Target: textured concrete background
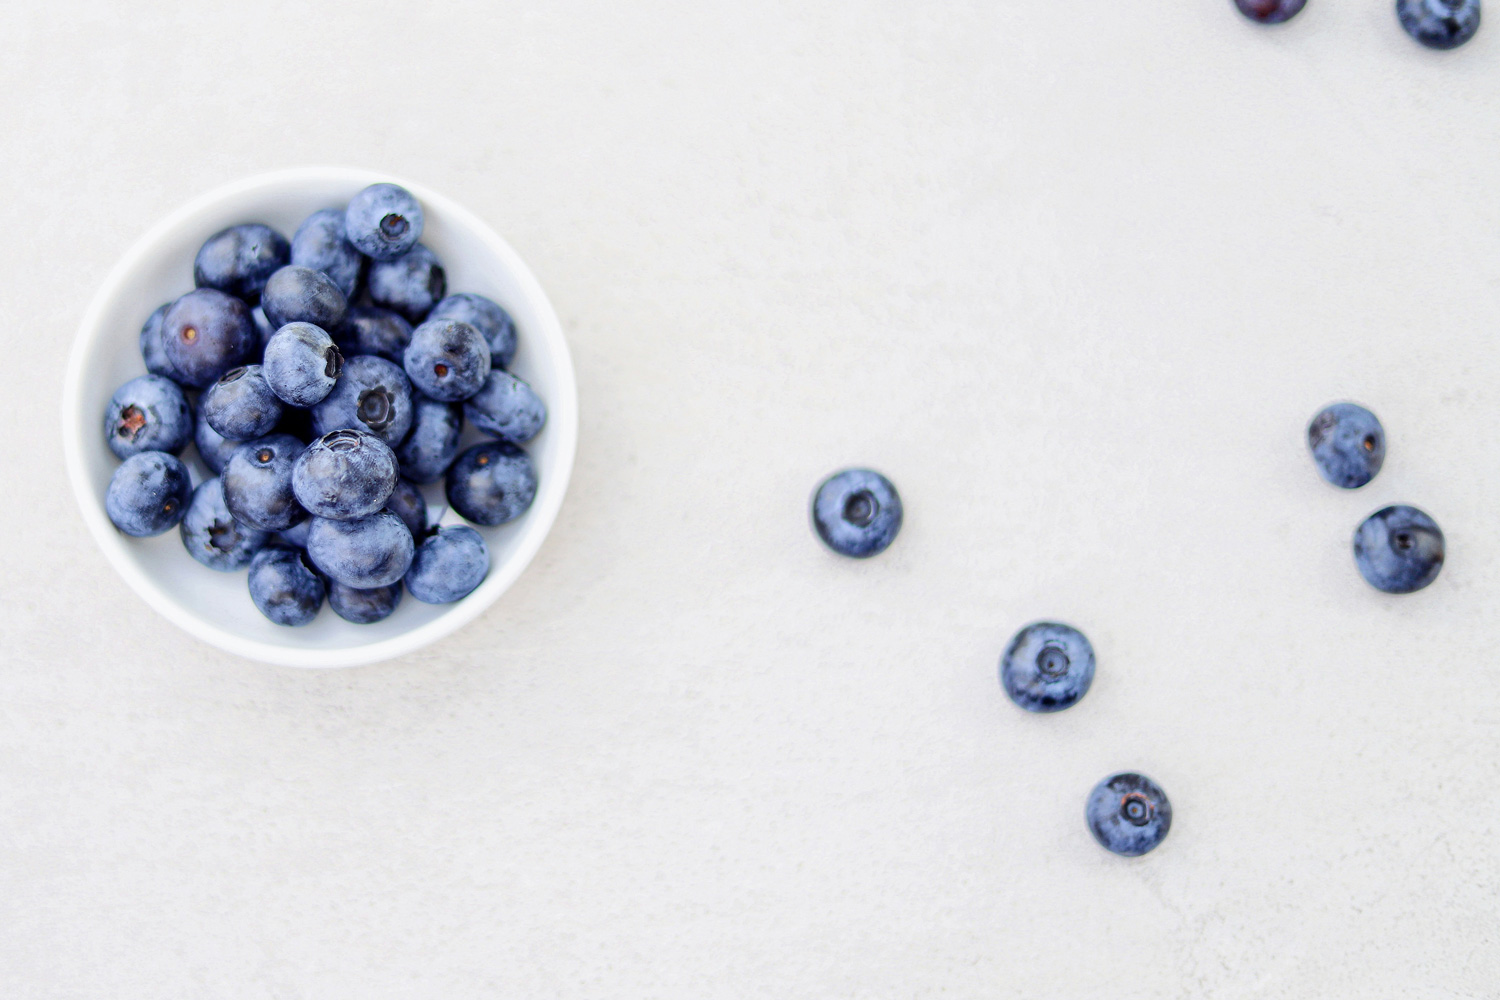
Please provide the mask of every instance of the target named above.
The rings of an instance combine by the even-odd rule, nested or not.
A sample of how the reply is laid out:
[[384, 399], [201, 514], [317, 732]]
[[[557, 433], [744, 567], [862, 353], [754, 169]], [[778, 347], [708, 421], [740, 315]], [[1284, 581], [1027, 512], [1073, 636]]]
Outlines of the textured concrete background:
[[[0, 993], [29, 998], [1255, 997], [1500, 995], [1500, 678], [1495, 661], [1500, 475], [1492, 440], [1500, 410], [1500, 22], [1451, 55], [1422, 51], [1398, 29], [1388, 4], [1318, 1], [1282, 30], [1256, 29], [1223, 2], [757, 3], [338, 4], [5, 5], [0, 11], [0, 323], [7, 390], [0, 611]], [[122, 588], [88, 538], [64, 482], [55, 414], [64, 356], [89, 296], [131, 240], [186, 197], [247, 173], [313, 161], [369, 166], [416, 178], [470, 206], [515, 244], [555, 299], [579, 364], [583, 437], [573, 489], [539, 561], [494, 609], [438, 649], [373, 668], [316, 674], [243, 663], [180, 635]], [[1099, 680], [1079, 708], [1054, 718], [1025, 717], [998, 690], [994, 661], [1015, 628], [1042, 615], [1080, 624], [1100, 652]], [[854, 462], [886, 470], [907, 498], [907, 528], [885, 557], [856, 565], [822, 552], [806, 525], [807, 496], [820, 475]], [[1370, 592], [1353, 571], [1348, 538], [1364, 513], [1396, 499], [1425, 506], [1448, 532], [1450, 561], [1434, 587], [1400, 600]], [[1160, 851], [1128, 862], [1095, 847], [1080, 816], [1093, 781], [1121, 767], [1146, 770], [1173, 796], [1177, 825]], [[1344, 495], [1317, 480], [1300, 435], [1319, 405], [1346, 396], [1370, 403], [1387, 423], [1391, 458], [1370, 488]]]

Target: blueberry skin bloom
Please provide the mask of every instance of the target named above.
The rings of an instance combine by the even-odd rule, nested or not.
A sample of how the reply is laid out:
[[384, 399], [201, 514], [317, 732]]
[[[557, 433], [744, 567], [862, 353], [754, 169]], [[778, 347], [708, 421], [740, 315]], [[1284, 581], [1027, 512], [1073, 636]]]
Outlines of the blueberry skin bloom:
[[167, 360], [177, 374], [177, 380], [190, 387], [205, 388], [230, 369], [251, 359], [258, 343], [249, 307], [241, 300], [214, 289], [202, 288], [186, 294], [171, 304], [163, 318], [162, 340]]
[[1375, 512], [1363, 521], [1354, 534], [1353, 547], [1355, 562], [1362, 576], [1372, 587], [1390, 594], [1406, 594], [1422, 589], [1434, 581], [1442, 568], [1445, 554], [1445, 543], [1442, 531], [1431, 517], [1416, 507], [1395, 504]]
[[389, 511], [382, 510], [366, 516], [346, 520], [314, 519], [307, 536], [307, 552], [313, 563], [330, 578], [349, 587], [364, 590], [391, 585], [402, 578], [411, 564], [415, 547], [410, 531], [397, 515]]
[[399, 364], [403, 363], [405, 349], [410, 342], [413, 331], [411, 324], [398, 314], [390, 310], [377, 307], [357, 306], [349, 310], [344, 324], [335, 335], [340, 350], [348, 357], [359, 355], [375, 355]]
[[311, 622], [320, 610], [325, 594], [325, 585], [305, 554], [295, 549], [271, 545], [257, 553], [251, 561], [248, 582], [250, 595], [255, 606], [270, 620], [284, 626], [302, 626]]
[[347, 428], [327, 433], [309, 445], [296, 460], [291, 480], [296, 499], [309, 512], [320, 518], [341, 520], [365, 517], [383, 508], [395, 487], [398, 474], [398, 463], [392, 450], [375, 436], [366, 432]]
[[1015, 704], [1029, 711], [1042, 713], [1060, 711], [1073, 705], [1088, 692], [1095, 672], [1095, 653], [1085, 634], [1068, 625], [1048, 622], [1037, 622], [1027, 626], [1014, 636], [1001, 658], [1000, 679], [1005, 691]]
[[190, 504], [192, 490], [188, 470], [178, 458], [165, 452], [147, 451], [130, 456], [114, 472], [106, 492], [105, 505], [107, 515], [119, 530], [134, 537], [147, 537], [161, 534], [182, 520]]
[[1162, 789], [1150, 779], [1140, 774], [1125, 772], [1107, 777], [1095, 786], [1086, 803], [1085, 815], [1089, 828], [1098, 842], [1113, 853], [1130, 857], [1144, 855], [1158, 846], [1170, 830], [1172, 818], [1171, 804]]
[[375, 434], [389, 446], [394, 447], [401, 443], [410, 429], [413, 418], [413, 396], [411, 384], [401, 367], [385, 359], [372, 356], [355, 356], [345, 360], [339, 379], [327, 397], [312, 408], [313, 427], [318, 436], [342, 428], [355, 428]]
[[131, 380], [116, 390], [111, 399], [104, 418], [105, 438], [112, 452], [121, 460], [146, 451], [162, 451], [179, 455], [193, 435], [193, 413], [181, 389], [168, 378], [148, 374]]
[[293, 235], [290, 246], [290, 263], [320, 271], [327, 275], [348, 299], [352, 299], [358, 290], [365, 259], [345, 236], [344, 212], [334, 209], [326, 209], [315, 212], [304, 220]]
[[321, 327], [305, 322], [292, 322], [281, 328], [266, 345], [263, 363], [265, 379], [273, 393], [285, 403], [298, 407], [310, 407], [324, 400], [332, 390], [343, 367], [343, 358], [330, 336]]
[[489, 553], [485, 542], [478, 532], [467, 526], [449, 526], [435, 530], [420, 542], [405, 578], [407, 588], [415, 599], [431, 604], [451, 603], [468, 595], [486, 577], [489, 567]]
[[194, 263], [194, 283], [200, 288], [213, 288], [242, 299], [252, 306], [258, 302], [269, 277], [290, 261], [290, 247], [285, 237], [269, 227], [259, 224], [245, 224], [230, 227], [209, 238], [199, 250]]
[[296, 265], [286, 265], [271, 275], [262, 296], [261, 306], [268, 320], [278, 331], [288, 323], [306, 322], [326, 330], [336, 328], [343, 320], [348, 307], [346, 297], [336, 284], [323, 272]]
[[209, 425], [200, 408], [194, 424], [194, 442], [200, 457], [204, 463], [216, 476], [222, 473], [226, 464], [243, 442], [225, 438]]
[[402, 475], [416, 483], [431, 483], [441, 478], [457, 454], [463, 423], [463, 409], [459, 404], [434, 401], [418, 393], [414, 397], [414, 418], [410, 434], [396, 451]]
[[283, 414], [282, 404], [267, 382], [261, 365], [249, 365], [234, 368], [227, 372], [205, 392], [200, 402], [200, 407], [210, 427], [225, 438], [243, 441], [269, 434], [277, 425]]
[[474, 293], [456, 293], [445, 297], [435, 305], [427, 317], [428, 321], [443, 320], [455, 320], [468, 323], [478, 329], [489, 345], [493, 367], [503, 368], [509, 365], [517, 349], [517, 334], [514, 321], [507, 311], [490, 299]]
[[424, 226], [424, 214], [419, 202], [405, 189], [395, 184], [379, 183], [365, 188], [350, 200], [344, 216], [344, 227], [347, 238], [360, 252], [376, 261], [390, 261], [405, 254], [417, 244]]
[[396, 259], [372, 264], [368, 276], [368, 286], [371, 299], [377, 305], [395, 311], [414, 324], [422, 322], [436, 303], [444, 297], [446, 289], [445, 271], [435, 255], [425, 246], [418, 244], [408, 253]]
[[265, 531], [280, 531], [291, 527], [305, 518], [307, 513], [297, 501], [291, 482], [295, 463], [304, 446], [299, 440], [287, 434], [273, 434], [242, 444], [226, 463], [221, 479], [225, 503], [232, 516], [243, 524]]
[[546, 419], [546, 406], [529, 384], [505, 371], [492, 371], [477, 392], [464, 403], [464, 413], [475, 426], [488, 434], [517, 443], [524, 443], [532, 439], [544, 426]]
[[425, 498], [415, 484], [404, 478], [398, 478], [395, 488], [386, 502], [386, 508], [401, 518], [415, 539], [423, 538], [427, 531], [427, 507]]
[[244, 567], [268, 541], [271, 533], [243, 525], [233, 518], [223, 500], [221, 481], [216, 477], [203, 482], [194, 490], [189, 507], [179, 527], [182, 540], [188, 552], [200, 563], [212, 569], [228, 572]]
[[1478, 30], [1481, 18], [1481, 0], [1396, 0], [1396, 13], [1404, 30], [1415, 40], [1427, 47], [1440, 50], [1453, 49], [1469, 41]]
[[327, 597], [330, 608], [343, 619], [355, 624], [370, 624], [383, 620], [395, 611], [401, 601], [403, 590], [400, 582], [385, 586], [368, 589], [356, 589], [334, 581], [328, 586]]
[[178, 376], [167, 357], [163, 340], [163, 322], [165, 314], [171, 303], [165, 303], [152, 312], [143, 325], [139, 335], [139, 345], [143, 360], [149, 373], [162, 376], [176, 381]]
[[1234, 0], [1236, 6], [1243, 15], [1252, 20], [1262, 24], [1279, 24], [1291, 19], [1305, 7], [1306, 0]]
[[403, 355], [404, 368], [414, 387], [431, 399], [447, 402], [461, 401], [475, 394], [490, 373], [491, 365], [488, 345], [477, 329], [467, 323], [451, 321], [426, 321], [414, 330], [412, 338]]
[[1313, 418], [1307, 429], [1307, 440], [1315, 462], [1323, 478], [1333, 485], [1348, 489], [1358, 488], [1369, 482], [1380, 471], [1386, 452], [1385, 434], [1379, 421], [1371, 411], [1359, 405], [1345, 402], [1328, 406]]
[[895, 538], [902, 524], [903, 506], [895, 488], [883, 475], [867, 469], [849, 469], [834, 474], [820, 484], [812, 500], [812, 521], [817, 534], [830, 549], [839, 554], [856, 558], [868, 558], [885, 550]]
[[532, 462], [524, 450], [509, 442], [495, 441], [475, 445], [461, 454], [449, 469], [446, 482], [446, 496], [453, 509], [466, 520], [486, 526], [494, 526], [514, 520], [527, 510], [534, 499], [537, 487], [537, 476]]

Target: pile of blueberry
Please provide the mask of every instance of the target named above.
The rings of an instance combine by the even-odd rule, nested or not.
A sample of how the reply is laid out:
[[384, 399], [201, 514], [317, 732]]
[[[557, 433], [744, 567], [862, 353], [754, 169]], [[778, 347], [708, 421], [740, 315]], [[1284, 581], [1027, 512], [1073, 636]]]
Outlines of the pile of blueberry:
[[[1440, 50], [1453, 49], [1469, 41], [1478, 30], [1481, 17], [1481, 0], [1396, 0], [1395, 11], [1400, 24], [1413, 39], [1427, 47]], [[1278, 24], [1287, 21], [1302, 11], [1308, 0], [1234, 0], [1236, 7], [1248, 18], [1262, 24]]]
[[[104, 415], [104, 436], [121, 463], [106, 490], [106, 513], [121, 532], [136, 537], [155, 536], [177, 525], [187, 551], [204, 566], [225, 572], [249, 566], [248, 588], [256, 608], [278, 625], [305, 625], [317, 615], [325, 598], [339, 617], [360, 624], [380, 621], [395, 611], [405, 589], [420, 601], [437, 604], [460, 600], [489, 572], [488, 546], [473, 527], [431, 525], [420, 485], [443, 480], [450, 509], [474, 524], [492, 526], [512, 521], [530, 507], [538, 478], [523, 445], [542, 429], [547, 409], [531, 387], [505, 370], [517, 348], [516, 326], [501, 305], [474, 293], [447, 294], [444, 268], [421, 242], [424, 210], [408, 190], [380, 183], [359, 192], [344, 209], [325, 209], [307, 217], [290, 240], [263, 224], [239, 224], [214, 235], [199, 249], [194, 266], [195, 290], [155, 310], [139, 333], [147, 373], [116, 390]], [[191, 441], [213, 476], [194, 486], [180, 455]], [[458, 452], [465, 418], [490, 439]]]

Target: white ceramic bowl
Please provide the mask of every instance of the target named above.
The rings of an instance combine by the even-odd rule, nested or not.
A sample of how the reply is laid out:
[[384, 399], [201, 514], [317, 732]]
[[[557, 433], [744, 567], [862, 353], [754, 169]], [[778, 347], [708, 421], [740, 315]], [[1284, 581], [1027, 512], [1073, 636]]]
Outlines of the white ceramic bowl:
[[[512, 248], [476, 216], [433, 191], [389, 175], [345, 168], [306, 167], [253, 177], [212, 191], [180, 208], [142, 237], [111, 272], [86, 313], [69, 363], [63, 397], [64, 449], [69, 476], [86, 521], [102, 550], [127, 583], [163, 616], [200, 639], [231, 652], [264, 662], [301, 667], [339, 667], [373, 662], [410, 652], [448, 635], [483, 612], [517, 579], [540, 547], [560, 508], [574, 461], [577, 431], [576, 383], [569, 352], [558, 320], [540, 285]], [[356, 191], [381, 180], [401, 183], [421, 201], [426, 215], [422, 239], [444, 263], [450, 292], [477, 292], [496, 300], [510, 312], [518, 328], [519, 350], [510, 369], [533, 386], [549, 407], [543, 432], [528, 446], [540, 484], [532, 508], [516, 521], [494, 528], [479, 528], [490, 548], [491, 566], [487, 578], [465, 599], [450, 605], [425, 605], [406, 595], [392, 617], [372, 625], [348, 624], [325, 607], [311, 625], [288, 629], [265, 620], [249, 600], [245, 570], [226, 574], [205, 568], [186, 553], [176, 528], [149, 540], [119, 534], [105, 515], [103, 497], [117, 461], [103, 439], [103, 414], [115, 387], [146, 371], [137, 346], [140, 327], [154, 308], [192, 289], [192, 262], [203, 240], [229, 225], [263, 221], [289, 236], [304, 217], [317, 209], [342, 206]], [[439, 484], [425, 489], [431, 517], [446, 509]], [[191, 446], [183, 456], [193, 470], [195, 484], [209, 475]], [[451, 511], [442, 517], [443, 523], [462, 523]]]

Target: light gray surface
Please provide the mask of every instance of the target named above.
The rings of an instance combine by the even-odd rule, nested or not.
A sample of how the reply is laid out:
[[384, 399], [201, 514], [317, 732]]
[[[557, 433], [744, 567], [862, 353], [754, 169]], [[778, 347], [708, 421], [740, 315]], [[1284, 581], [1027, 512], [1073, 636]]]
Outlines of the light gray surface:
[[[1283, 30], [1257, 30], [1216, 0], [1177, 4], [708, 4], [382, 5], [377, 13], [306, 1], [234, 10], [207, 5], [6, 5], [0, 15], [3, 330], [8, 391], [0, 617], [0, 981], [13, 997], [1076, 997], [1495, 996], [1500, 977], [1500, 680], [1494, 664], [1500, 464], [1493, 460], [1500, 294], [1499, 25], [1451, 55], [1419, 50], [1384, 4], [1317, 1]], [[439, 648], [402, 662], [332, 675], [253, 666], [188, 640], [122, 590], [87, 537], [64, 483], [54, 420], [62, 360], [84, 306], [110, 264], [146, 226], [194, 192], [272, 166], [325, 161], [383, 168], [429, 183], [486, 217], [533, 265], [569, 330], [580, 377], [582, 444], [570, 499], [535, 565], [492, 611]], [[1084, 703], [1058, 717], [1024, 717], [999, 692], [994, 662], [1014, 629], [1042, 615], [1078, 623], [1099, 651], [1098, 678]], [[878, 466], [904, 491], [907, 527], [885, 557], [855, 565], [821, 552], [805, 522], [808, 492], [821, 475], [850, 462]], [[1377, 596], [1354, 573], [1348, 538], [1365, 512], [1398, 498], [1424, 506], [1448, 532], [1450, 561], [1436, 585], [1407, 599]], [[1080, 810], [1094, 780], [1125, 766], [1146, 770], [1172, 795], [1177, 821], [1163, 848], [1136, 862], [1109, 857], [1090, 841]], [[1317, 479], [1300, 436], [1318, 406], [1347, 396], [1369, 403], [1387, 424], [1391, 457], [1370, 488], [1344, 495]]]

